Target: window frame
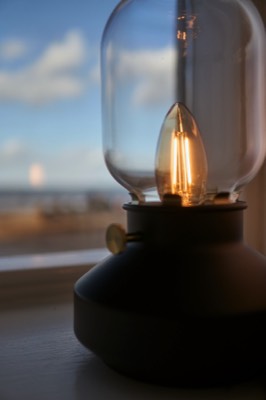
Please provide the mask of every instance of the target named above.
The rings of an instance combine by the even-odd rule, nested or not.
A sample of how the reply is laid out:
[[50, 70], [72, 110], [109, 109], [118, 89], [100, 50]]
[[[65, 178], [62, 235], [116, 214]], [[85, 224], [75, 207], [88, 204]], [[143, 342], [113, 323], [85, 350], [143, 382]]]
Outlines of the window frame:
[[244, 237], [246, 241], [249, 245], [265, 255], [266, 255], [266, 160], [264, 164], [259, 173], [253, 181], [249, 184], [245, 190], [244, 197], [247, 202], [248, 208], [245, 213], [244, 224]]
[[63, 252], [38, 255], [26, 255], [7, 257], [0, 257], [0, 310], [14, 308], [36, 305], [40, 303], [44, 304], [59, 301], [71, 301], [73, 294], [73, 286], [76, 281], [98, 263], [105, 259], [110, 253], [105, 249], [94, 249], [92, 250], [84, 250]]
[[[79, 276], [89, 269], [108, 255], [107, 249], [94, 249], [92, 250], [83, 250], [71, 252], [50, 253], [39, 255], [33, 254], [4, 257], [0, 257], [0, 300], [8, 295], [11, 298], [15, 290], [17, 295], [25, 293], [32, 285], [40, 288], [42, 284], [49, 283], [50, 287], [63, 286]], [[248, 204], [248, 209], [245, 213], [244, 224], [244, 236], [249, 245], [266, 255], [266, 160], [257, 177], [248, 185], [244, 192], [244, 197]], [[265, 0], [252, 0], [258, 9], [265, 23], [266, 23], [266, 5]]]

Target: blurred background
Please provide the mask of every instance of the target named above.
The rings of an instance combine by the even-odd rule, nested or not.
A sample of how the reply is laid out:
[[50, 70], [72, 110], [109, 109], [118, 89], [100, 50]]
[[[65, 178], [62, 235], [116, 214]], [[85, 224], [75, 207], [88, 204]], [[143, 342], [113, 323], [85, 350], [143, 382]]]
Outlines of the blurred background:
[[[107, 19], [118, 0], [106, 0], [98, 2], [85, 0], [1, 0], [0, 5], [0, 230], [0, 256], [95, 248], [104, 246], [105, 229], [111, 221], [125, 224], [125, 215], [121, 205], [129, 199], [127, 194], [113, 179], [107, 171], [103, 160], [101, 130], [100, 70], [99, 63], [101, 36]], [[244, 195], [249, 204], [245, 222], [245, 234], [248, 242], [266, 254], [266, 174], [264, 166], [257, 178], [250, 184]], [[266, 20], [266, 4], [264, 0], [253, 0]]]
[[100, 67], [100, 42], [103, 29], [108, 17], [118, 1], [112, 0], [98, 2], [83, 0], [48, 0], [44, 2], [37, 0], [1, 0], [0, 5], [0, 222], [0, 256], [7, 255], [85, 249], [104, 246], [104, 232], [108, 224], [112, 221], [124, 222], [124, 215], [121, 206], [128, 196], [111, 177], [106, 168], [103, 160], [101, 130]]

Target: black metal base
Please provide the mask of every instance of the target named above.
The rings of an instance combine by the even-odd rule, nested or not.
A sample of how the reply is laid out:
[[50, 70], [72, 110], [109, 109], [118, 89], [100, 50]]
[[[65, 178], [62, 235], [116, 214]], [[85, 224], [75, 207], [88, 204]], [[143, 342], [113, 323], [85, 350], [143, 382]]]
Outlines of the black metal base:
[[129, 234], [141, 234], [142, 241], [128, 243], [125, 252], [108, 258], [82, 277], [75, 285], [74, 312], [74, 327], [77, 338], [113, 368], [129, 376], [159, 384], [196, 387], [233, 383], [253, 377], [266, 367], [266, 258], [242, 244], [243, 203], [230, 206], [218, 206], [186, 208], [178, 208], [170, 206], [139, 206], [127, 205]]

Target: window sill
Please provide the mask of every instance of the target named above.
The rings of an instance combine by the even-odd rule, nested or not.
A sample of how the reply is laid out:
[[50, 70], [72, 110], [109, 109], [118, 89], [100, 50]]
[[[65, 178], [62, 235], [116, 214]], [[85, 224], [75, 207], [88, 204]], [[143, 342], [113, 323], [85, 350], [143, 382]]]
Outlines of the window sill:
[[171, 400], [175, 399], [198, 400], [217, 400], [221, 399], [234, 400], [265, 400], [265, 392], [263, 383], [254, 381], [240, 385], [216, 389], [200, 390], [187, 390], [154, 386], [132, 380], [118, 374], [107, 367], [94, 355], [79, 343], [73, 334], [73, 320], [72, 293], [75, 280], [108, 254], [105, 249], [89, 251], [33, 256], [12, 257], [7, 259], [0, 259], [1, 270], [0, 275], [0, 324], [1, 328], [0, 343], [1, 350], [0, 365], [0, 398], [4, 400], [34, 399], [45, 400], [57, 399], [74, 400], [86, 400], [88, 396], [94, 400], [121, 399], [134, 400]]
[[41, 255], [28, 255], [0, 258], [0, 309], [23, 307], [32, 304], [47, 303], [57, 301], [67, 301], [72, 299], [73, 293], [73, 286], [76, 280], [109, 254], [106, 249], [95, 249], [93, 250], [45, 254]]

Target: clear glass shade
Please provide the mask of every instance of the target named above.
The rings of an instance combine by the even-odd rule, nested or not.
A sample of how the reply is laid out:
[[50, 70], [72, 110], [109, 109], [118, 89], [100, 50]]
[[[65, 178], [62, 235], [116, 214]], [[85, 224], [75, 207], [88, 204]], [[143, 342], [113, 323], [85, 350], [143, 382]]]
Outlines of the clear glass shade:
[[[186, 161], [168, 162], [169, 166], [180, 165], [195, 170], [195, 186], [200, 194], [198, 203], [215, 201], [222, 194], [230, 201], [235, 201], [241, 188], [253, 178], [262, 164], [265, 156], [265, 116], [266, 112], [265, 95], [265, 36], [263, 24], [255, 7], [250, 0], [129, 0], [120, 2], [108, 21], [102, 40], [102, 90], [104, 151], [106, 163], [113, 177], [141, 202], [158, 200], [162, 199], [157, 160], [171, 159], [173, 152], [170, 137], [186, 138], [183, 145], [193, 139], [193, 156], [198, 165], [188, 166]], [[175, 109], [176, 104], [184, 106], [180, 115], [192, 117], [187, 130], [180, 135], [180, 121], [173, 124], [170, 133], [164, 128], [169, 111]], [[181, 182], [171, 182], [169, 187], [182, 187]], [[179, 172], [171, 175], [177, 179], [185, 174]], [[193, 125], [200, 135], [188, 131]], [[177, 159], [182, 152], [176, 152]], [[159, 143], [170, 143], [166, 146]]]

